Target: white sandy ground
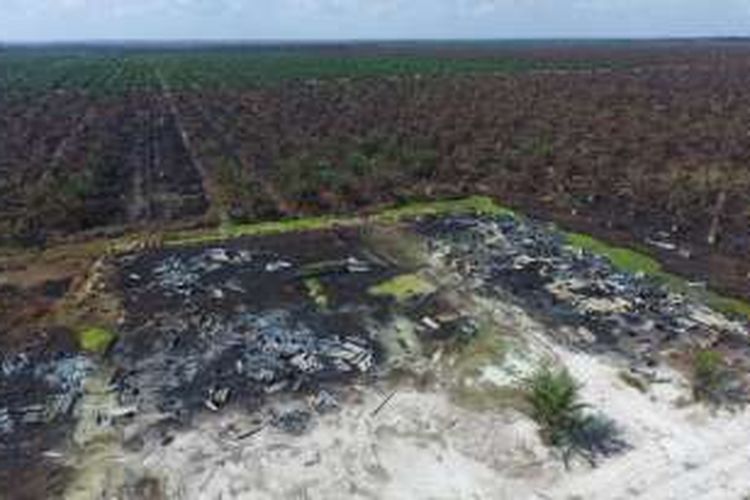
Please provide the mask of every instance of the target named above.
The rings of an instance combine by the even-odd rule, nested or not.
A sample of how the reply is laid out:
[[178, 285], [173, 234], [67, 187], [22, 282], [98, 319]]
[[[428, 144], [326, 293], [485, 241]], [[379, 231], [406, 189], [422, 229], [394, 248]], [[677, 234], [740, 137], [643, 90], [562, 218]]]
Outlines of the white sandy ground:
[[[340, 411], [315, 418], [313, 428], [301, 437], [289, 436], [270, 426], [242, 439], [237, 438], [258, 426], [258, 416], [236, 411], [205, 415], [189, 429], [176, 433], [172, 442], [163, 446], [158, 439], [148, 439], [139, 451], [98, 452], [82, 462], [81, 477], [69, 498], [141, 499], [116, 485], [115, 477], [127, 483], [144, 476], [159, 479], [167, 499], [192, 500], [365, 500], [621, 500], [744, 500], [750, 496], [750, 412], [713, 414], [701, 406], [683, 403], [691, 398], [688, 385], [678, 373], [661, 367], [660, 381], [645, 394], [623, 382], [619, 374], [625, 365], [615, 358], [574, 352], [549, 339], [564, 339], [571, 332], [547, 330], [516, 306], [473, 298], [466, 306], [491, 317], [500, 332], [511, 338], [503, 364], [484, 366], [473, 381], [475, 387], [508, 386], [548, 357], [566, 366], [583, 386], [582, 398], [597, 410], [616, 420], [633, 449], [620, 456], [605, 460], [595, 469], [578, 462], [567, 472], [557, 455], [541, 444], [535, 424], [528, 417], [510, 408], [500, 411], [469, 410], [454, 403], [441, 369], [436, 386], [420, 392], [404, 384], [378, 414], [373, 413], [391, 392], [380, 387], [360, 386], [347, 389]], [[92, 432], [94, 451], [103, 440]], [[151, 418], [141, 414], [136, 422]], [[439, 366], [451, 364], [443, 358]], [[88, 448], [82, 436], [82, 449]]]
[[522, 415], [509, 411], [502, 415], [467, 411], [452, 405], [444, 393], [399, 392], [377, 416], [371, 414], [384, 397], [371, 389], [362, 389], [363, 401], [319, 420], [311, 433], [297, 439], [268, 428], [240, 443], [226, 429], [252, 428], [247, 415], [232, 414], [206, 420], [195, 429], [180, 435], [167, 447], [156, 445], [146, 448], [136, 461], [166, 482], [167, 498], [202, 499], [466, 499], [742, 499], [750, 490], [750, 451], [747, 440], [750, 421], [746, 415], [713, 417], [697, 409], [675, 410], [667, 401], [655, 401], [620, 382], [612, 368], [581, 356], [570, 356], [570, 368], [587, 381], [587, 399], [621, 422], [634, 449], [593, 469], [578, 463], [570, 473], [539, 442], [534, 425]]
[[664, 370], [664, 376], [672, 382], [654, 385], [647, 395], [621, 381], [617, 360], [571, 352], [538, 335], [541, 327], [514, 310], [505, 320], [523, 321], [530, 351], [558, 358], [584, 386], [583, 398], [594, 407], [619, 422], [634, 449], [593, 469], [581, 463], [566, 471], [556, 456], [540, 443], [535, 425], [525, 416], [511, 409], [499, 412], [469, 411], [452, 403], [447, 390], [435, 389], [423, 393], [404, 386], [376, 416], [373, 412], [387, 395], [372, 387], [355, 387], [341, 411], [318, 418], [312, 430], [302, 437], [289, 436], [269, 426], [240, 442], [235, 437], [256, 425], [252, 416], [236, 412], [206, 417], [192, 429], [179, 434], [167, 447], [153, 442], [127, 460], [129, 469], [146, 471], [162, 481], [169, 499], [335, 500], [378, 499], [386, 500], [553, 499], [743, 500], [750, 492], [750, 413], [713, 415], [701, 406], [676, 404], [689, 395], [689, 390], [678, 374]]
[[143, 463], [149, 469], [161, 471], [168, 484], [167, 493], [170, 498], [335, 499], [428, 499], [518, 498], [518, 491], [531, 492], [526, 485], [529, 471], [547, 452], [539, 446], [533, 427], [522, 419], [466, 413], [450, 405], [444, 396], [409, 392], [399, 393], [381, 413], [374, 417], [370, 414], [383, 397], [369, 390], [364, 393], [364, 401], [320, 420], [312, 432], [300, 438], [293, 438], [270, 428], [239, 446], [230, 439], [217, 439], [221, 426], [231, 423], [241, 427], [242, 416], [224, 416], [198, 430], [181, 435], [169, 446], [146, 450]]
[[574, 376], [586, 384], [583, 390], [585, 400], [604, 413], [617, 419], [633, 449], [620, 457], [609, 460], [595, 470], [578, 469], [565, 477], [546, 493], [548, 498], [621, 499], [744, 499], [750, 491], [750, 413], [713, 415], [704, 408], [697, 406], [688, 406], [680, 409], [676, 403], [679, 397], [689, 397], [689, 390], [684, 386], [681, 394], [674, 385], [665, 385], [650, 396], [628, 386], [617, 377], [617, 369], [599, 360], [582, 354], [562, 353], [564, 362]]

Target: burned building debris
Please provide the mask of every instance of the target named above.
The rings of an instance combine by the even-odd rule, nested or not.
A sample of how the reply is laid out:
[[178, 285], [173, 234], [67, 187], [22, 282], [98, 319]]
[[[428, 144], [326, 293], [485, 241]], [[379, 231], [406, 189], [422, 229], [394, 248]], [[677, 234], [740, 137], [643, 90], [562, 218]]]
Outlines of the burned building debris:
[[622, 271], [606, 258], [575, 247], [568, 243], [564, 233], [548, 225], [510, 215], [495, 217], [455, 216], [428, 218], [417, 223], [417, 230], [429, 238], [433, 256], [461, 276], [462, 280], [481, 294], [516, 301], [556, 327], [557, 341], [596, 352], [616, 352], [629, 358], [635, 365], [648, 366], [670, 351], [690, 351], [708, 348], [724, 348], [735, 353], [737, 372], [747, 374], [750, 369], [750, 326], [745, 319], [728, 317], [686, 294], [674, 292], [662, 281], [646, 274]]
[[[202, 408], [217, 411], [227, 404], [240, 403], [255, 407], [268, 396], [281, 392], [316, 392], [321, 385], [354, 379], [371, 372], [375, 366], [377, 346], [366, 327], [366, 320], [376, 306], [367, 303], [365, 293], [368, 282], [379, 279], [387, 271], [361, 257], [335, 253], [342, 251], [322, 242], [310, 248], [315, 258], [282, 250], [260, 250], [249, 245], [169, 251], [156, 255], [123, 258], [121, 263], [126, 309], [122, 339], [113, 351], [113, 359], [118, 369], [113, 381], [123, 405], [164, 412], [180, 416]], [[326, 283], [318, 285], [317, 294], [330, 293], [335, 308], [320, 308], [320, 297], [311, 297], [305, 283], [313, 274]]]
[[174, 325], [150, 325], [131, 334], [153, 336], [159, 338], [146, 351], [126, 344], [119, 347], [114, 354], [115, 361], [126, 369], [115, 380], [123, 406], [137, 405], [147, 409], [179, 413], [183, 410], [193, 410], [204, 405], [215, 411], [231, 400], [248, 400], [258, 402], [264, 394], [315, 388], [321, 383], [368, 373], [374, 365], [374, 345], [370, 338], [359, 336], [344, 336], [312, 327], [285, 311], [270, 311], [262, 314], [246, 313], [234, 317], [192, 322], [188, 320]]
[[[370, 420], [377, 438], [377, 420], [387, 421], [405, 390], [463, 402], [470, 416], [474, 400], [483, 409], [505, 404], [484, 405], [484, 398], [509, 398], [517, 378], [545, 353], [534, 351], [530, 357], [516, 356], [515, 348], [534, 350], [540, 337], [559, 348], [598, 362], [616, 355], [618, 369], [625, 367], [652, 386], [663, 361], [708, 349], [720, 350], [727, 362], [718, 377], [706, 374], [705, 400], [743, 404], [747, 401], [750, 352], [747, 323], [716, 311], [698, 297], [676, 292], [654, 277], [621, 271], [605, 257], [574, 248], [559, 229], [515, 216], [444, 215], [422, 217], [397, 226], [418, 241], [418, 256], [403, 264], [372, 241], [355, 228], [247, 238], [141, 250], [109, 257], [106, 293], [116, 295], [119, 319], [113, 326], [113, 342], [104, 350], [82, 354], [84, 347], [73, 332], [67, 332], [68, 343], [0, 353], [0, 472], [10, 475], [31, 460], [47, 465], [49, 455], [62, 465], [89, 442], [100, 443], [98, 431], [117, 447], [111, 455], [176, 453], [183, 437], [204, 426], [214, 432], [219, 450], [264, 444], [268, 440], [305, 444], [340, 417]], [[587, 420], [567, 444], [589, 461], [631, 451], [629, 436], [607, 441], [600, 439], [614, 420]], [[627, 421], [614, 411], [618, 426]]]
[[74, 426], [76, 405], [82, 396], [86, 379], [94, 364], [85, 357], [69, 350], [48, 345], [44, 345], [13, 352], [0, 352], [0, 482], [13, 476], [22, 477], [29, 474], [39, 474], [43, 479], [38, 487], [53, 489], [53, 485], [62, 468], [47, 458], [57, 446], [62, 446], [70, 436]]

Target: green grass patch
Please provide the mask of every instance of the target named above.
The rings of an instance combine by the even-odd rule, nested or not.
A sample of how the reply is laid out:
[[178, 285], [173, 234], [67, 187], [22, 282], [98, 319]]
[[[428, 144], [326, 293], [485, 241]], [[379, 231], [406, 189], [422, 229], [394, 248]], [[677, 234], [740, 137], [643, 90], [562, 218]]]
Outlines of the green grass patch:
[[628, 248], [613, 246], [585, 234], [566, 232], [565, 236], [568, 245], [588, 251], [606, 258], [619, 270], [632, 273], [642, 273], [661, 282], [677, 293], [688, 295], [707, 304], [714, 309], [727, 315], [750, 318], [750, 303], [739, 299], [723, 296], [711, 290], [697, 290], [691, 289], [684, 278], [665, 271], [658, 261], [643, 253]]
[[523, 406], [525, 402], [523, 392], [517, 388], [509, 386], [501, 387], [489, 384], [473, 385], [467, 385], [467, 379], [460, 379], [453, 384], [450, 395], [452, 402], [465, 409], [473, 411], [496, 411], [511, 408], [517, 408]]
[[573, 247], [582, 249], [607, 258], [615, 267], [623, 271], [634, 273], [640, 272], [649, 276], [664, 277], [665, 274], [660, 263], [654, 259], [642, 253], [627, 248], [612, 246], [588, 235], [577, 233], [565, 233], [567, 244]]
[[706, 301], [711, 307], [727, 315], [743, 317], [750, 319], [750, 303], [739, 299], [722, 296], [714, 292], [706, 292]]
[[494, 383], [481, 380], [483, 371], [490, 366], [501, 367], [510, 348], [508, 340], [487, 320], [481, 324], [477, 336], [465, 345], [461, 346], [452, 368], [455, 372], [455, 379], [451, 389], [451, 396], [455, 402], [464, 408], [481, 411], [511, 407], [522, 407], [522, 393], [518, 388], [510, 386], [499, 386]]
[[370, 294], [377, 297], [391, 297], [401, 303], [413, 298], [430, 294], [436, 290], [436, 287], [416, 274], [403, 274], [373, 287], [369, 291]]
[[307, 278], [304, 282], [306, 288], [311, 299], [315, 302], [317, 306], [323, 309], [328, 309], [329, 301], [323, 285], [317, 278]]
[[746, 390], [741, 380], [742, 375], [732, 368], [723, 354], [713, 350], [700, 350], [693, 355], [692, 380], [693, 394], [695, 401], [707, 403], [718, 407], [723, 406], [731, 407], [736, 406], [744, 406], [746, 402]]
[[265, 236], [288, 233], [331, 229], [337, 226], [351, 226], [359, 223], [359, 219], [329, 216], [304, 218], [246, 224], [224, 223], [219, 228], [195, 231], [186, 231], [174, 233], [167, 236], [165, 243], [169, 246], [183, 246], [215, 242], [247, 236]]
[[351, 225], [354, 221], [346, 218], [325, 216], [321, 217], [290, 219], [280, 221], [259, 223], [247, 225], [248, 224], [229, 225], [226, 230], [228, 237], [232, 238], [245, 236], [264, 235], [327, 229], [331, 228], [337, 225]]
[[110, 347], [117, 337], [115, 333], [103, 328], [88, 328], [79, 332], [78, 338], [79, 344], [81, 349], [88, 352], [98, 354], [103, 354]]

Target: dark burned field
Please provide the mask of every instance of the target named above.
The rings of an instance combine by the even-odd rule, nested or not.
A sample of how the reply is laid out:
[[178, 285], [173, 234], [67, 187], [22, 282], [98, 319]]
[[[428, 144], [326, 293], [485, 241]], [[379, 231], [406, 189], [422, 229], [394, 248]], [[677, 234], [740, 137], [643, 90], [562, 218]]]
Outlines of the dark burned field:
[[750, 183], [748, 134], [750, 71], [750, 44], [743, 41], [667, 42], [410, 44], [298, 47], [98, 48], [94, 47], [6, 48], [0, 52], [0, 237], [7, 248], [52, 246], [64, 239], [121, 233], [133, 228], [153, 230], [333, 213], [348, 214], [406, 201], [484, 194], [519, 210], [656, 254], [673, 269], [738, 296], [750, 297]]
[[[260, 499], [657, 498], [747, 498], [748, 437], [750, 393], [750, 96], [750, 41], [400, 44], [261, 47], [0, 47], [0, 499]], [[535, 409], [529, 382], [555, 368], [577, 386], [562, 429]]]
[[[746, 434], [750, 396], [750, 317], [718, 311], [699, 294], [677, 291], [655, 277], [621, 270], [611, 258], [577, 247], [563, 231], [488, 203], [472, 202], [437, 205], [299, 230], [202, 240], [112, 251], [68, 280], [55, 280], [27, 289], [2, 287], [0, 320], [0, 498], [16, 500], [98, 498], [144, 499], [295, 498], [337, 499], [448, 498], [567, 498], [570, 491], [613, 492], [608, 498], [639, 498], [635, 485], [662, 499], [679, 488], [684, 497], [711, 499], [715, 490], [746, 493], [745, 472], [750, 456], [737, 442]], [[581, 438], [565, 455], [575, 468], [572, 473], [559, 457], [565, 447], [544, 440], [524, 403], [521, 381], [549, 362], [569, 368], [585, 390], [586, 406], [606, 427], [604, 433]], [[700, 398], [694, 395], [694, 367], [706, 352], [719, 361]], [[12, 319], [32, 305], [37, 304], [36, 315]], [[585, 478], [585, 491], [575, 479]]]

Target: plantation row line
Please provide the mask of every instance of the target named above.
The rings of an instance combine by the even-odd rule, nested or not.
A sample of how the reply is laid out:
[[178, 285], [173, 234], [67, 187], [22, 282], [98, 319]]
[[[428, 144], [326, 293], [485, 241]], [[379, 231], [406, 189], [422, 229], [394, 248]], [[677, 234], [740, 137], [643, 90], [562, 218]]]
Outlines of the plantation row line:
[[[750, 151], [746, 129], [750, 118], [750, 63], [733, 53], [698, 57], [686, 64], [593, 71], [469, 71], [474, 58], [450, 59], [456, 72], [411, 75], [404, 68], [423, 68], [436, 60], [389, 56], [367, 56], [358, 61], [327, 55], [198, 54], [157, 53], [88, 59], [89, 76], [77, 76], [76, 82], [118, 82], [126, 92], [90, 92], [58, 80], [78, 64], [60, 57], [46, 70], [33, 63], [11, 72], [13, 57], [0, 54], [0, 75], [19, 74], [22, 81], [39, 79], [45, 91], [0, 93], [0, 230], [4, 244], [38, 244], [56, 233], [177, 221], [205, 222], [266, 220], [286, 216], [346, 213], [409, 200], [484, 193], [547, 218], [589, 225], [627, 234], [638, 241], [655, 241], [682, 254], [705, 259], [701, 273], [718, 276], [731, 291], [749, 294], [750, 210]], [[315, 69], [318, 75], [348, 73], [348, 78], [295, 78]], [[272, 85], [257, 85], [261, 78], [277, 81]], [[489, 58], [480, 64], [485, 69], [498, 60]]]

